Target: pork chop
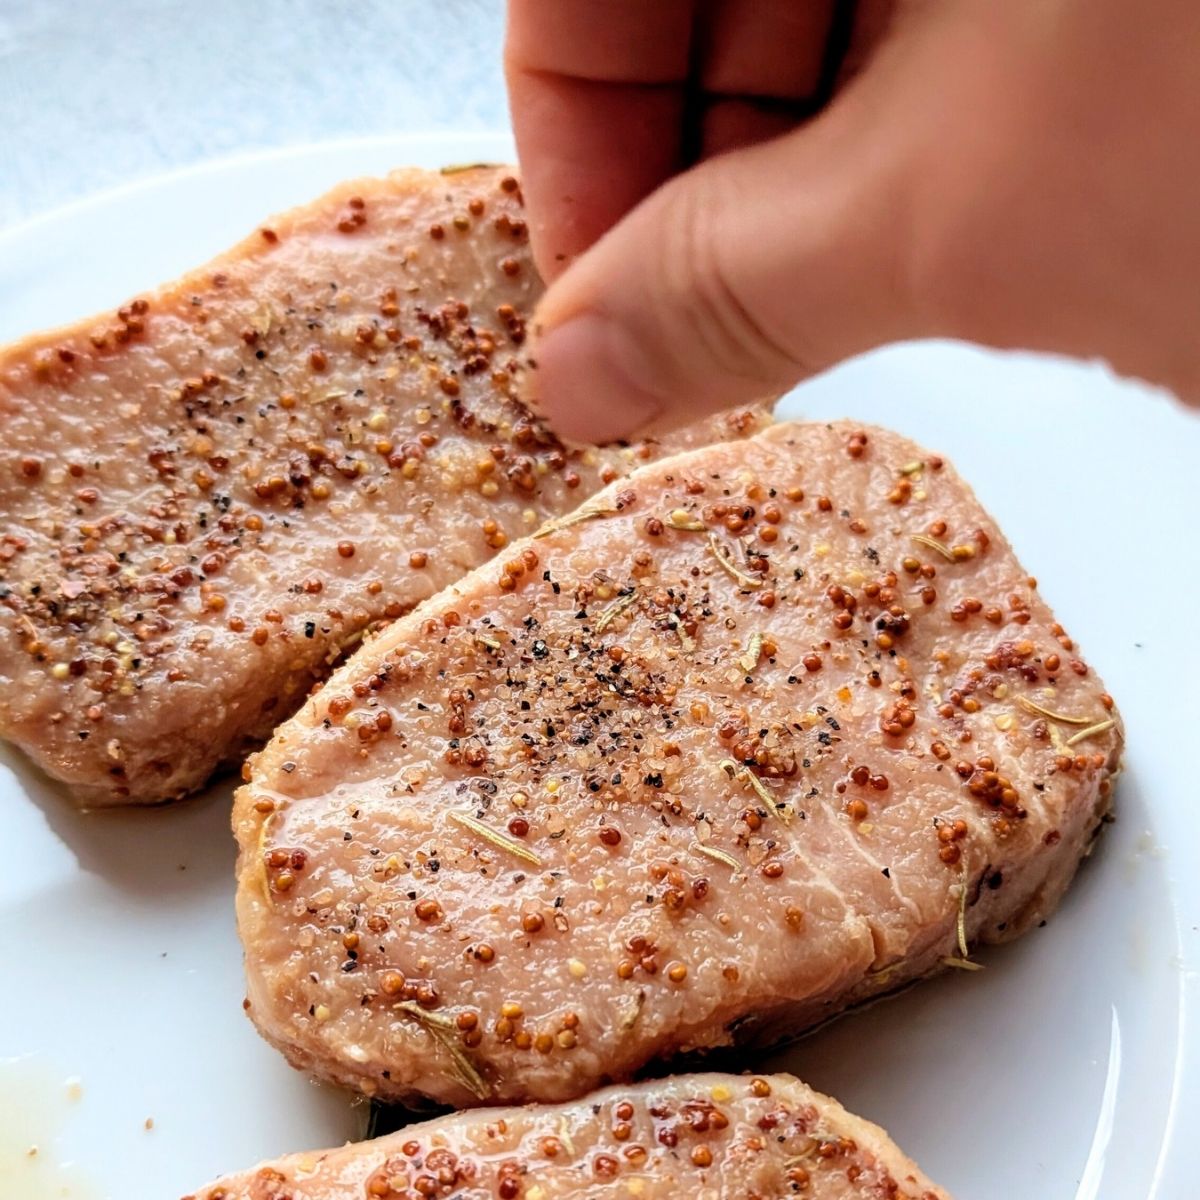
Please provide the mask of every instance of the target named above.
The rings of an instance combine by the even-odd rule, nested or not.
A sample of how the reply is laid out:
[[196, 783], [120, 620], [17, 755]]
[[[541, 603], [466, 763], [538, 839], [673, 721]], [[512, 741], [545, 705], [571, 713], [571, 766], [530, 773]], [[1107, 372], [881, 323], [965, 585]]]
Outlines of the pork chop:
[[800, 1194], [808, 1200], [949, 1200], [878, 1127], [847, 1112], [840, 1105], [785, 1074], [761, 1077], [703, 1074], [607, 1089], [575, 1103], [461, 1113], [415, 1125], [384, 1138], [322, 1152], [292, 1155], [220, 1181], [183, 1200], [395, 1200], [453, 1196], [457, 1200], [567, 1200], [604, 1195], [670, 1200], [693, 1194], [708, 1200], [769, 1200]]
[[[214, 263], [111, 314], [25, 340], [0, 353], [0, 730], [87, 805], [154, 802], [183, 795], [269, 732], [368, 628], [399, 614], [660, 449], [651, 443], [599, 451], [565, 447], [514, 398], [514, 376], [528, 312], [540, 289], [529, 255], [517, 181], [506, 168], [478, 168], [448, 174], [410, 170], [342, 185], [310, 205], [280, 216]], [[742, 414], [684, 433], [676, 448], [746, 431], [759, 421]]]
[[252, 1019], [294, 1064], [371, 1094], [400, 1099], [417, 1092], [451, 1104], [571, 1099], [669, 1054], [737, 1043], [768, 1044], [853, 1004], [945, 967], [971, 969], [970, 946], [1014, 938], [1052, 912], [1106, 812], [1123, 737], [1113, 703], [967, 486], [943, 460], [890, 432], [844, 424], [782, 424], [746, 442], [715, 446], [646, 467], [434, 598], [361, 649], [253, 760], [234, 812], [241, 852], [238, 905]]

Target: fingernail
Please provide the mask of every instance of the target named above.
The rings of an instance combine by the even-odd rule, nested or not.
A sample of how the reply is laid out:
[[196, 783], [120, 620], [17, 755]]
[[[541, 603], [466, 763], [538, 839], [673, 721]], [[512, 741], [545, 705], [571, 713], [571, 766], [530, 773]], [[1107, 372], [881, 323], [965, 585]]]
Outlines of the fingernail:
[[529, 402], [561, 437], [577, 442], [603, 443], [629, 437], [661, 415], [664, 406], [661, 400], [636, 382], [641, 353], [618, 323], [593, 312], [573, 317], [542, 335], [531, 349], [530, 356], [536, 366], [525, 379]]

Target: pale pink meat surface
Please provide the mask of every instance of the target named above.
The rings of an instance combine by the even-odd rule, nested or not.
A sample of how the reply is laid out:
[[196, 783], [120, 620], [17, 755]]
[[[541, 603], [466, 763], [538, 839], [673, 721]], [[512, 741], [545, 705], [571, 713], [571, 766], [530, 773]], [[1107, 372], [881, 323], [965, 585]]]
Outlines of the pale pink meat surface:
[[292, 1155], [214, 1183], [184, 1200], [426, 1200], [433, 1195], [461, 1200], [574, 1200], [603, 1196], [664, 1200], [774, 1200], [798, 1195], [808, 1200], [950, 1200], [880, 1129], [787, 1075], [753, 1077], [700, 1073], [604, 1090], [574, 1103], [461, 1113], [415, 1125], [384, 1138], [327, 1151]]
[[738, 1043], [764, 1045], [919, 976], [963, 963], [969, 945], [1013, 938], [1051, 914], [1107, 811], [1123, 735], [1113, 703], [971, 492], [948, 464], [894, 433], [844, 424], [781, 424], [746, 442], [718, 445], [648, 466], [442, 593], [368, 642], [254, 759], [234, 812], [240, 848], [238, 905], [252, 1019], [295, 1065], [384, 1098], [426, 1095], [455, 1105], [573, 1098], [670, 1054]]
[[[0, 735], [18, 744], [86, 805], [155, 802], [195, 790], [220, 765], [267, 735], [366, 628], [409, 609], [553, 514], [567, 511], [611, 478], [662, 452], [654, 443], [598, 451], [564, 447], [512, 397], [527, 315], [541, 288], [529, 257], [518, 182], [505, 167], [450, 172], [407, 171], [345, 184], [311, 204], [278, 217], [209, 266], [106, 315], [0, 350]], [[762, 420], [742, 414], [699, 426], [671, 442], [678, 449], [757, 428]]]

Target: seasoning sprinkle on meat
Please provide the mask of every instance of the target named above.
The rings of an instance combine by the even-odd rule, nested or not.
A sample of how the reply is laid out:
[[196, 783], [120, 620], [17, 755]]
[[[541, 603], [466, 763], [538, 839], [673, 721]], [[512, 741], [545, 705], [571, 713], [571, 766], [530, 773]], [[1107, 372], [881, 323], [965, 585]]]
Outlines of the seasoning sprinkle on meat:
[[[451, 1022], [495, 1103], [569, 1100], [608, 1080], [632, 1079], [657, 1057], [738, 1043], [762, 1045], [940, 969], [975, 970], [974, 949], [1034, 930], [1050, 916], [1109, 808], [1122, 745], [1121, 722], [1097, 675], [1050, 612], [998, 529], [948, 464], [927, 465], [899, 520], [891, 497], [901, 465], [935, 458], [895, 433], [838, 424], [781, 424], [745, 442], [716, 445], [642, 467], [588, 503], [618, 511], [510, 544], [501, 563], [474, 572], [364, 644], [255, 759], [235, 807], [242, 855], [238, 904], [252, 1019], [294, 1064], [378, 1097], [479, 1104], [426, 1033], [391, 1009], [401, 999]], [[911, 529], [974, 551], [950, 564], [915, 557]], [[688, 508], [715, 533], [723, 571], [706, 536], [670, 535], [661, 514]], [[1094, 714], [1068, 748], [1051, 713]], [[463, 812], [538, 859], [537, 865], [484, 840]], [[934, 579], [938, 595], [918, 605], [911, 593]], [[344, 937], [360, 935], [350, 969]]]
[[[605, 485], [667, 452], [753, 432], [764, 424], [761, 414], [726, 415], [664, 440], [600, 449], [567, 446], [515, 398], [530, 312], [541, 290], [530, 256], [520, 193], [504, 168], [468, 168], [451, 174], [403, 170], [383, 179], [355, 181], [274, 220], [215, 262], [117, 310], [0, 350], [0, 736], [16, 743], [86, 806], [161, 802], [197, 789], [222, 764], [238, 760], [292, 713], [350, 647], [545, 523], [605, 515], [577, 505]], [[362, 705], [363, 745], [385, 736]], [[516, 590], [528, 569], [501, 576]]]
[[204, 1187], [185, 1200], [426, 1200], [437, 1195], [466, 1200], [578, 1200], [610, 1194], [662, 1200], [693, 1194], [716, 1200], [798, 1195], [813, 1200], [950, 1200], [881, 1130], [791, 1077], [700, 1074], [606, 1089], [569, 1104], [460, 1113], [406, 1126], [398, 1132], [366, 1142], [285, 1157]]

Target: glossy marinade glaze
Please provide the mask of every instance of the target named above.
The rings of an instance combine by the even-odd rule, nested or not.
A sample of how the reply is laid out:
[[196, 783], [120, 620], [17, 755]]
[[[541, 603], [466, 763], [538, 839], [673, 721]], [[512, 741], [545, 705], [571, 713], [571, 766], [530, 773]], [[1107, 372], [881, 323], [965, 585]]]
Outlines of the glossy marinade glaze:
[[292, 1155], [212, 1184], [184, 1200], [379, 1200], [422, 1200], [451, 1196], [459, 1200], [572, 1200], [601, 1196], [664, 1200], [693, 1195], [698, 1200], [775, 1200], [796, 1195], [811, 1200], [949, 1200], [881, 1130], [789, 1076], [739, 1076], [703, 1074], [607, 1089], [574, 1103], [461, 1113], [412, 1126], [384, 1138], [327, 1151]]
[[251, 1017], [294, 1064], [382, 1098], [423, 1094], [451, 1104], [570, 1099], [673, 1053], [740, 1043], [765, 1044], [931, 971], [972, 968], [970, 946], [1012, 938], [1052, 913], [1107, 810], [1123, 737], [1114, 704], [970, 490], [947, 463], [895, 434], [846, 424], [783, 424], [745, 443], [714, 446], [644, 468], [445, 591], [367, 643], [248, 765], [234, 814], [240, 848], [238, 905]]
[[[215, 262], [116, 311], [0, 350], [0, 735], [15, 742], [86, 805], [156, 802], [184, 794], [267, 735], [368, 629], [399, 614], [619, 475], [663, 452], [655, 443], [599, 451], [564, 446], [514, 398], [526, 318], [541, 289], [529, 255], [518, 181], [506, 167], [445, 172], [408, 171], [344, 184], [311, 204], [275, 218]], [[762, 421], [741, 413], [677, 436], [674, 449], [751, 431]]]

